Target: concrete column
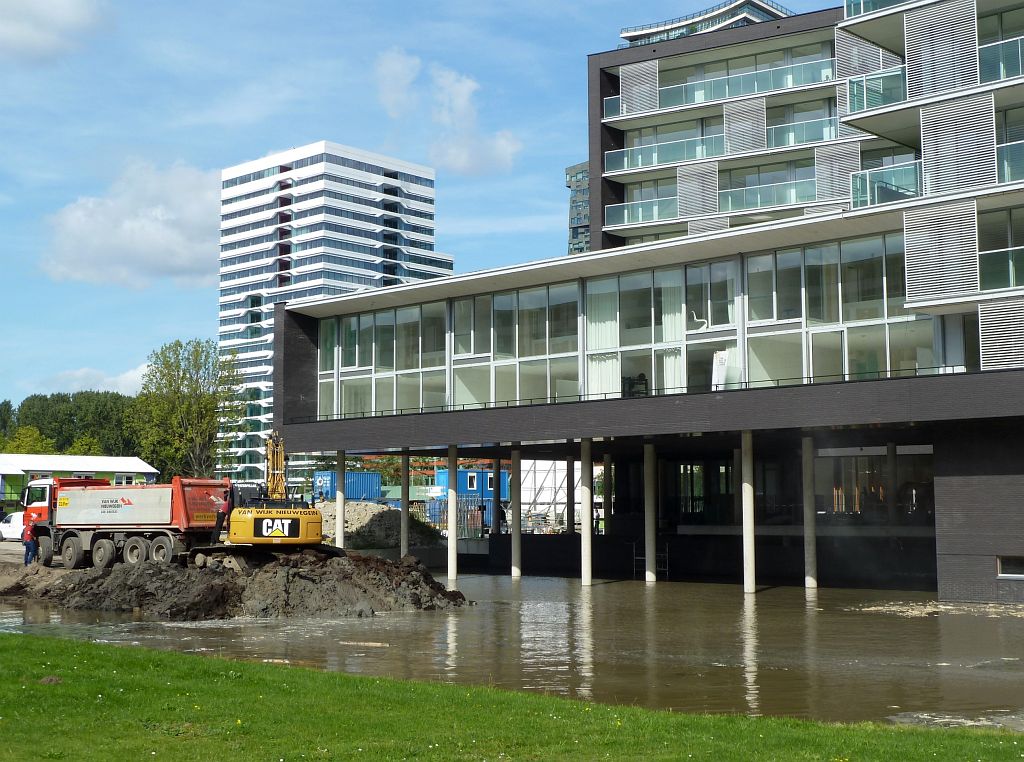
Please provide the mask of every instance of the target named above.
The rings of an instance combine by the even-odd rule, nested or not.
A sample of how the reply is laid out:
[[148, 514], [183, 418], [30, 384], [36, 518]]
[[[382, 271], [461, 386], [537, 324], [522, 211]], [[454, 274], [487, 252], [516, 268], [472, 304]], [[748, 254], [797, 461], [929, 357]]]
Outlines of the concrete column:
[[742, 524], [742, 457], [740, 449], [733, 449], [733, 468], [732, 475], [733, 497], [734, 523], [738, 524]]
[[502, 484], [501, 475], [501, 459], [495, 459], [492, 464], [493, 482], [494, 487], [492, 497], [492, 517], [490, 529], [490, 535], [496, 535], [500, 533], [501, 515], [501, 488]]
[[895, 443], [887, 443], [886, 462], [887, 477], [886, 478], [886, 502], [889, 525], [891, 526], [895, 524], [897, 520], [897, 447]]
[[581, 480], [580, 490], [581, 506], [581, 582], [583, 586], [590, 586], [592, 582], [592, 552], [593, 516], [593, 465], [591, 440], [587, 438], [582, 438], [580, 448]]
[[613, 502], [613, 492], [614, 478], [612, 460], [611, 454], [605, 453], [603, 457], [603, 493], [602, 500], [603, 504], [602, 508], [603, 512], [603, 531], [607, 533], [612, 512]]
[[521, 452], [518, 446], [514, 446], [511, 452], [510, 495], [509, 517], [511, 538], [511, 577], [517, 578], [522, 576], [521, 502]]
[[345, 455], [345, 451], [339, 450], [336, 454], [337, 458], [336, 463], [336, 512], [335, 545], [340, 548], [344, 548], [345, 542], [345, 509], [346, 505], [345, 488], [345, 476], [346, 470]]
[[805, 579], [805, 587], [809, 589], [817, 588], [818, 584], [816, 549], [816, 516], [814, 486], [814, 445], [813, 438], [805, 435], [802, 439], [802, 483], [803, 505], [803, 532]]
[[743, 583], [744, 593], [751, 594], [756, 592], [755, 547], [754, 502], [754, 463], [751, 431], [746, 430], [741, 433], [741, 471], [742, 493], [742, 537], [743, 559]]
[[566, 458], [566, 505], [565, 509], [566, 527], [566, 533], [574, 533], [576, 520], [575, 515], [575, 462], [572, 456]]
[[458, 480], [458, 450], [457, 445], [449, 445], [447, 463], [448, 474], [447, 503], [447, 531], [448, 551], [447, 555], [448, 571], [447, 575], [449, 580], [457, 580], [457, 545], [458, 523], [458, 496], [457, 492]]
[[645, 582], [656, 582], [656, 457], [654, 444], [645, 443], [643, 447], [644, 497], [644, 537], [645, 559]]
[[400, 557], [409, 554], [409, 523], [410, 501], [410, 457], [406, 451], [401, 457], [401, 485], [400, 508], [401, 512], [400, 521]]

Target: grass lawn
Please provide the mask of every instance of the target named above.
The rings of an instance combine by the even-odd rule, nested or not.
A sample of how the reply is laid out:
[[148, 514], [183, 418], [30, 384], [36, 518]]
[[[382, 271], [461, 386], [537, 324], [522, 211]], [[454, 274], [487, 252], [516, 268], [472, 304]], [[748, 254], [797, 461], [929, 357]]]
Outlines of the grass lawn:
[[494, 759], [845, 760], [1021, 760], [1024, 756], [1024, 735], [979, 731], [915, 729], [868, 724], [832, 725], [785, 719], [680, 714], [584, 703], [552, 697], [491, 689], [360, 677], [282, 666], [22, 635], [0, 635], [0, 759], [122, 760], [127, 759], [224, 760], [371, 759]]

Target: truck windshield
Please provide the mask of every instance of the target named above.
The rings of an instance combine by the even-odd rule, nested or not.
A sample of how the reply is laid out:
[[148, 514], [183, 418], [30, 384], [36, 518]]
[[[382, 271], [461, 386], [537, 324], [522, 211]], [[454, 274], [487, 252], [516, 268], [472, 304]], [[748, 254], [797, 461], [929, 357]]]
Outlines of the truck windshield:
[[41, 503], [46, 503], [48, 498], [48, 486], [33, 486], [28, 489], [26, 501], [26, 505], [31, 505]]

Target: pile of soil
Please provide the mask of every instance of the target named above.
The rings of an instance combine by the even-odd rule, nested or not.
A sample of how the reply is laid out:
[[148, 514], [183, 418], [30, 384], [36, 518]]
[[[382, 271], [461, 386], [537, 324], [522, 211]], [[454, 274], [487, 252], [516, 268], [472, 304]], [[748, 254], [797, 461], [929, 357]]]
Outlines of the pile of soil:
[[[400, 544], [401, 511], [370, 502], [356, 501], [346, 501], [345, 512], [345, 547], [355, 549], [382, 548], [398, 548]], [[444, 544], [440, 532], [413, 515], [409, 517], [409, 547], [434, 547]], [[323, 515], [323, 533], [333, 536], [335, 529], [335, 503], [328, 501], [316, 505]]]
[[217, 564], [201, 569], [151, 563], [136, 565], [118, 564], [110, 569], [70, 571], [35, 566], [28, 569], [14, 563], [0, 564], [0, 598], [43, 600], [65, 608], [131, 612], [182, 621], [244, 617], [276, 618], [289, 616], [334, 618], [353, 616], [372, 616], [375, 612], [444, 609], [463, 605], [466, 601], [462, 593], [446, 590], [415, 558], [408, 556], [397, 562], [352, 554], [336, 556], [310, 549], [282, 556], [244, 573]]

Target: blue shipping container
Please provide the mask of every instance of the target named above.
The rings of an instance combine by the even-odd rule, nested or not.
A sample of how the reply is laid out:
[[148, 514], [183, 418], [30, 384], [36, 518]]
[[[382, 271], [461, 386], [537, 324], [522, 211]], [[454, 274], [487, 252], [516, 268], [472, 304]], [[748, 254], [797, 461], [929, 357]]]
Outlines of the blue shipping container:
[[[382, 495], [382, 479], [380, 473], [369, 471], [346, 471], [345, 478], [345, 491], [346, 499], [355, 500], [378, 501]], [[313, 477], [313, 495], [318, 500], [336, 500], [337, 475], [335, 471], [316, 471]]]
[[[457, 480], [456, 491], [460, 498], [470, 496], [483, 499], [489, 499], [494, 497], [493, 480], [493, 474], [492, 470], [472, 469], [459, 469], [457, 473]], [[509, 472], [502, 470], [500, 478], [500, 500], [507, 500], [509, 496]], [[435, 485], [447, 489], [448, 485], [448, 469], [437, 469]]]

